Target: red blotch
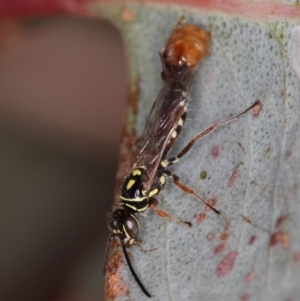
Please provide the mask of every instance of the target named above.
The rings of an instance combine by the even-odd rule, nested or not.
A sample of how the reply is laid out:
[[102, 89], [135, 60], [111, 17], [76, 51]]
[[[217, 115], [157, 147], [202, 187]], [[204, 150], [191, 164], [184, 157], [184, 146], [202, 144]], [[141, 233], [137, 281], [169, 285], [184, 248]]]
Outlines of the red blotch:
[[126, 296], [129, 295], [129, 285], [123, 281], [123, 280], [119, 273], [117, 274], [113, 274], [109, 276], [106, 282], [107, 289], [106, 290], [106, 297], [115, 299], [114, 298], [122, 296]]
[[227, 233], [223, 233], [220, 235], [220, 239], [225, 241], [228, 240], [229, 236], [229, 234]]
[[118, 240], [119, 239], [114, 239], [109, 242], [110, 244], [110, 249], [113, 249], [119, 246], [120, 244]]
[[289, 149], [286, 153], [285, 158], [288, 159], [289, 159], [292, 154], [292, 151], [290, 150]]
[[228, 182], [229, 187], [232, 187], [234, 184], [238, 176], [239, 170], [237, 167], [232, 174], [229, 180], [229, 184]]
[[219, 146], [215, 145], [215, 147], [214, 145], [211, 151], [211, 155], [213, 159], [216, 159], [219, 155], [220, 151], [219, 150]]
[[240, 300], [243, 301], [248, 301], [250, 296], [248, 295], [250, 294], [245, 294], [241, 296]]
[[206, 219], [207, 215], [204, 213], [200, 213], [197, 217], [197, 222], [200, 223], [201, 223]]
[[271, 235], [269, 244], [271, 247], [277, 245], [277, 244], [281, 244], [281, 245], [284, 249], [288, 249], [290, 246], [290, 237], [288, 233], [282, 231], [278, 231], [276, 232], [275, 232]]
[[224, 243], [220, 243], [220, 244], [214, 247], [213, 250], [214, 254], [218, 254], [225, 250], [226, 248], [226, 244]]
[[253, 270], [251, 271], [246, 275], [245, 280], [248, 284], [249, 283], [251, 282], [255, 279], [256, 275], [256, 272]]
[[219, 264], [218, 264], [216, 272], [218, 277], [224, 277], [229, 276], [233, 268], [237, 257], [239, 253], [237, 252], [239, 251], [232, 251], [231, 253], [227, 254]]
[[129, 289], [129, 285], [125, 282], [124, 281], [121, 275], [121, 270], [120, 270], [124, 264], [122, 258], [124, 253], [120, 252], [116, 252], [116, 253], [112, 255], [109, 259], [105, 268], [105, 294], [107, 298], [112, 299], [116, 298], [120, 296], [125, 296], [129, 295], [130, 290]]
[[262, 102], [261, 104], [260, 100], [258, 100], [256, 105], [253, 107], [252, 111], [252, 115], [255, 117], [257, 117], [259, 114], [262, 108]]
[[296, 252], [293, 256], [293, 261], [297, 263], [300, 263], [300, 252]]
[[122, 20], [128, 23], [130, 23], [134, 21], [135, 19], [135, 13], [127, 7], [124, 7], [121, 13], [121, 16]]
[[253, 244], [256, 239], [256, 236], [254, 235], [252, 235], [249, 240], [248, 244], [251, 245]]

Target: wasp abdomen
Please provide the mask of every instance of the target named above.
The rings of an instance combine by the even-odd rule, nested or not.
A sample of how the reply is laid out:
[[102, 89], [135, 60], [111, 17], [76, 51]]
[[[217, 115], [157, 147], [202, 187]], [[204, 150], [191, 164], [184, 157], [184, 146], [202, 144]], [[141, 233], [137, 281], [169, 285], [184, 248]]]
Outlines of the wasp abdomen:
[[202, 29], [197, 26], [193, 25], [188, 25], [184, 26], [177, 26], [172, 33], [166, 45], [161, 52], [161, 56], [165, 65], [166, 69], [169, 71], [170, 68], [178, 66], [185, 66], [189, 68], [195, 68], [200, 62], [208, 53], [209, 48], [210, 44], [210, 35]]

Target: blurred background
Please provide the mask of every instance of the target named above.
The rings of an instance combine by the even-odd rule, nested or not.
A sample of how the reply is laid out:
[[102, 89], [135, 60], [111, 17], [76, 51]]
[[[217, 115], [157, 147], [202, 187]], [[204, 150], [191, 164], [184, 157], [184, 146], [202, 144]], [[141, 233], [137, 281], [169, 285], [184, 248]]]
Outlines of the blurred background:
[[126, 68], [124, 49], [118, 31], [106, 22], [63, 17], [52, 17], [21, 21], [3, 21], [0, 25], [0, 175], [0, 297], [1, 301], [20, 300], [103, 301], [103, 285], [102, 274], [106, 241], [108, 234], [106, 216], [114, 201], [114, 189], [122, 124], [126, 99]]

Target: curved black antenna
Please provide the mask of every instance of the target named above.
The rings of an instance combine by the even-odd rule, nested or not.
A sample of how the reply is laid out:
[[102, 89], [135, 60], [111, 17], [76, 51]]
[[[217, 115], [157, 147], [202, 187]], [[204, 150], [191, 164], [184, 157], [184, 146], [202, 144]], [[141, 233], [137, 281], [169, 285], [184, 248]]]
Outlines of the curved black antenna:
[[151, 298], [151, 296], [146, 289], [142, 283], [139, 279], [134, 270], [132, 266], [127, 252], [126, 247], [122, 241], [121, 243], [123, 251], [127, 264], [128, 265], [131, 272], [135, 280], [141, 289], [147, 297]]

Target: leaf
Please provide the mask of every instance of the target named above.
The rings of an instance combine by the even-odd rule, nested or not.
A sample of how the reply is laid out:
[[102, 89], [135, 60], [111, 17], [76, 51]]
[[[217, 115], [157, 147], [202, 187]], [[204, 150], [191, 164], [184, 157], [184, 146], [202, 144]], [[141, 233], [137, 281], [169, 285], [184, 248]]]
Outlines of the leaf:
[[[154, 300], [203, 300], [207, 301], [260, 300], [299, 300], [300, 252], [299, 161], [300, 137], [299, 133], [300, 87], [297, 72], [297, 45], [299, 21], [285, 20], [270, 20], [263, 22], [236, 16], [171, 7], [145, 4], [99, 5], [96, 9], [116, 24], [122, 32], [127, 49], [130, 67], [130, 94], [127, 111], [126, 130], [123, 146], [123, 153], [130, 153], [129, 141], [136, 132], [141, 133], [151, 107], [162, 85], [159, 52], [180, 16], [184, 15], [188, 22], [211, 30], [212, 44], [209, 57], [201, 63], [192, 88], [192, 99], [188, 113], [188, 119], [170, 155], [178, 153], [193, 136], [211, 124], [241, 112], [259, 99], [262, 105], [260, 110], [250, 112], [238, 120], [224, 126], [197, 142], [191, 150], [172, 170], [181, 177], [181, 181], [195, 190], [207, 200], [216, 202], [216, 208], [222, 211], [222, 215], [218, 216], [208, 209], [194, 197], [186, 194], [170, 182], [161, 197], [160, 208], [178, 217], [193, 222], [192, 228], [160, 218], [149, 210], [146, 218], [140, 217], [142, 228], [138, 237], [145, 241], [144, 249], [158, 249], [146, 253], [135, 247], [128, 249], [134, 269]], [[106, 300], [148, 300], [134, 280], [125, 262], [119, 244], [115, 241], [109, 255], [106, 277]], [[126, 170], [122, 161], [122, 172]]]

